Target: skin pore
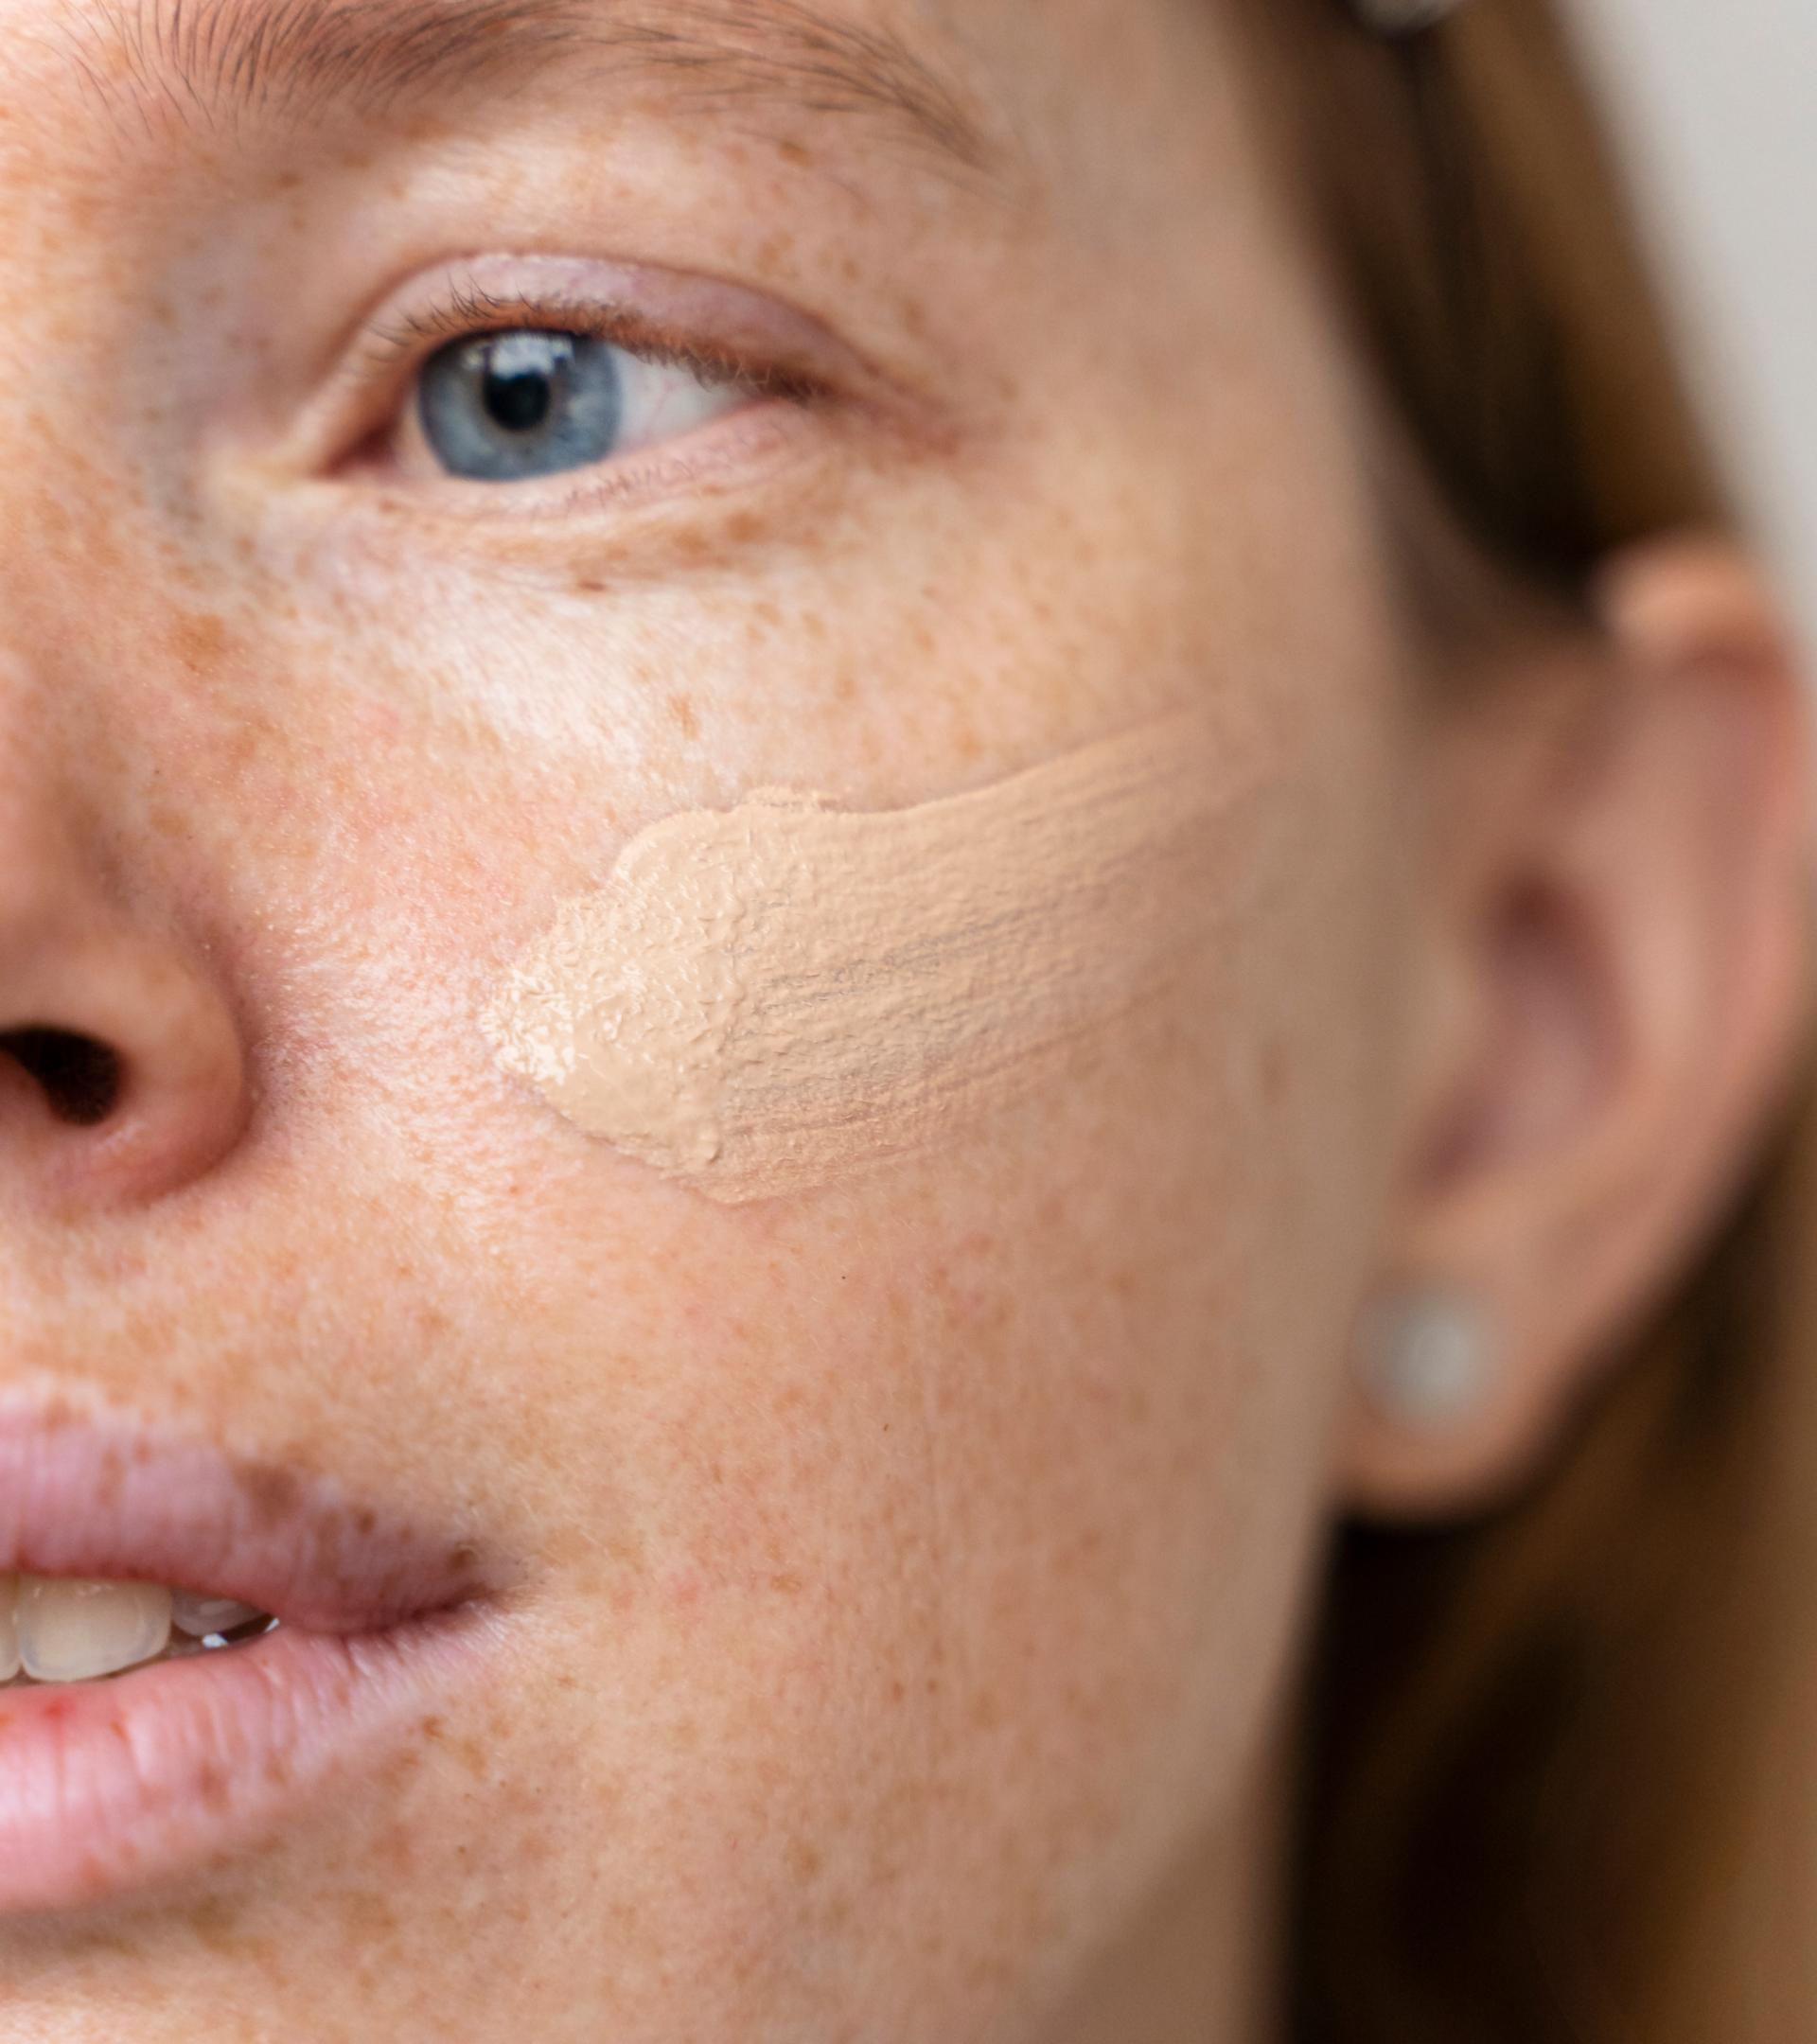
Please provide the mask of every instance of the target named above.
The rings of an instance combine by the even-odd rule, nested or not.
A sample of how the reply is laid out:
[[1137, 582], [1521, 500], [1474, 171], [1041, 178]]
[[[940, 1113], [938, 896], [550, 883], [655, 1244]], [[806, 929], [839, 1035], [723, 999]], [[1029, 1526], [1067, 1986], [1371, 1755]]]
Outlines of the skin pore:
[[[1274, 181], [1227, 25], [1190, 0], [827, 0], [825, 17], [793, 5], [310, 5], [249, 49], [265, 8], [0, 0], [0, 1030], [57, 1028], [118, 1053], [119, 1109], [93, 1127], [60, 1119], [24, 1065], [0, 1067], [5, 1408], [109, 1415], [369, 1499], [478, 1558], [477, 1645], [419, 1715], [344, 1757], [278, 1823], [226, 1781], [221, 1848], [164, 1866], [99, 1855], [80, 1897], [0, 1917], [0, 2033], [46, 2040], [490, 2039], [1030, 2044], [1266, 2035], [1291, 1691], [1327, 1524], [1352, 1489], [1388, 1508], [1477, 1494], [1528, 1456], [1575, 1392], [1582, 1357], [1693, 1236], [1758, 1117], [1796, 1013], [1797, 773], [1784, 655], [1742, 571], [1703, 555], [1632, 564], [1610, 648], [1540, 631], [1503, 663], [1544, 672], [1536, 713], [1434, 712], [1379, 537], [1367, 401]], [[505, 970], [652, 825], [783, 786], [879, 813], [965, 796], [1174, 716], [1210, 712], [1270, 764], [1218, 858], [1242, 879], [1166, 986], [1073, 1071], [861, 1176], [724, 1206], [573, 1126], [498, 1063], [481, 1020]], [[466, 333], [593, 330], [670, 368], [691, 427], [581, 470], [498, 485], [440, 473], [411, 395], [427, 360]], [[1508, 1331], [1507, 1389], [1463, 1441], [1411, 1441], [1350, 1408], [1348, 1329], [1383, 1275], [1438, 1262], [1483, 1289]], [[1502, 907], [1539, 874], [1569, 911], [1505, 943]], [[1536, 1250], [1566, 1214], [1589, 1248], [1569, 1283]], [[1632, 648], [1616, 713], [1583, 708]], [[1706, 1065], [1694, 1129], [1671, 1114]]]

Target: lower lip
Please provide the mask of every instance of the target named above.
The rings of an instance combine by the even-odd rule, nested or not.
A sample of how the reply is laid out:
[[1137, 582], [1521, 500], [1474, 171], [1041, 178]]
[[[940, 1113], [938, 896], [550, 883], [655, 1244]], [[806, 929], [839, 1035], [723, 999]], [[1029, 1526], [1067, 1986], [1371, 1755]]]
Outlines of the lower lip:
[[349, 1785], [415, 1735], [423, 1717], [447, 1706], [450, 1689], [473, 1677], [491, 1629], [468, 1610], [416, 1619], [379, 1632], [345, 1637], [282, 1627], [248, 1646], [151, 1665], [115, 1680], [0, 1691], [0, 1913], [80, 1909], [185, 1876], [228, 1853], [253, 1850], [306, 1809], [314, 1815], [338, 1779]]

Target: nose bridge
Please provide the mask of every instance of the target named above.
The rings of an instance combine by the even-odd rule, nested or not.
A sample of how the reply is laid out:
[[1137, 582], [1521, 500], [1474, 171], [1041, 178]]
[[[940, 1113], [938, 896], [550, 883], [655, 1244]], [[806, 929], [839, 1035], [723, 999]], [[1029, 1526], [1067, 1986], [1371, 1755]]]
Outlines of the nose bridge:
[[152, 478], [128, 446], [130, 420], [91, 348], [59, 348], [47, 366], [29, 344], [8, 332], [4, 308], [0, 307], [0, 687], [13, 688], [4, 670], [8, 663], [44, 682], [79, 673], [86, 647], [102, 643], [118, 619], [134, 606], [134, 561], [144, 562], [158, 537], [147, 510]]
[[148, 129], [114, 33], [116, 9], [74, 8], [63, 28], [0, 51], [0, 664], [22, 658], [38, 680], [53, 675], [59, 697], [93, 685], [110, 693], [144, 652], [141, 632], [212, 557], [202, 441], [216, 415], [220, 392], [209, 338], [226, 317], [211, 293], [225, 213], [196, 202], [196, 153]]
[[[99, 172], [130, 167], [94, 160], [94, 150], [49, 141], [26, 155], [40, 176], [28, 188], [0, 168], [0, 657], [66, 648], [70, 635], [106, 626], [112, 579], [151, 536], [146, 511], [157, 495], [154, 476], [166, 400], [167, 320], [152, 202], [128, 188], [110, 203]], [[39, 109], [21, 119], [42, 137], [55, 124]], [[0, 131], [9, 109], [0, 92]], [[79, 135], [88, 123], [65, 122]]]

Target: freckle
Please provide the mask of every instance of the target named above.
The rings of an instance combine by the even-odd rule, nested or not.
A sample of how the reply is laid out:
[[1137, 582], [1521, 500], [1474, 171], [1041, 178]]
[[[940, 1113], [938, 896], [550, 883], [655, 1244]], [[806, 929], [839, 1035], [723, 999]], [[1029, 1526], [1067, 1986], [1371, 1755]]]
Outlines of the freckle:
[[346, 1918], [350, 1929], [363, 1936], [394, 1934], [397, 1927], [396, 1914], [382, 1896], [369, 1892], [356, 1892], [346, 1898]]
[[219, 1953], [232, 1948], [239, 1912], [236, 1906], [220, 1897], [208, 1897], [187, 1912], [187, 1923], [199, 1941], [210, 1949]]
[[295, 1476], [286, 1470], [269, 1464], [254, 1464], [237, 1471], [237, 1486], [251, 1508], [255, 1525], [260, 1530], [268, 1530], [296, 1511], [300, 1497], [300, 1487]]
[[190, 672], [199, 674], [219, 665], [226, 648], [228, 637], [224, 622], [218, 615], [207, 612], [181, 612], [169, 632], [171, 648], [176, 657]]
[[685, 695], [673, 695], [668, 699], [669, 712], [685, 739], [692, 740], [697, 738], [699, 731], [698, 719], [690, 698]]

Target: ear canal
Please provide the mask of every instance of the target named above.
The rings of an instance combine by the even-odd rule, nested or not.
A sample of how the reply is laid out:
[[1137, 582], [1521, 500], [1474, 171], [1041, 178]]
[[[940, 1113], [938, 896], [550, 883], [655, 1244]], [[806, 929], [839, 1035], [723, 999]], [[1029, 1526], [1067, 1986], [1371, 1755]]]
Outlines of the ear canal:
[[1497, 1348], [1490, 1317], [1478, 1302], [1456, 1288], [1437, 1284], [1405, 1284], [1385, 1291], [1366, 1309], [1357, 1325], [1354, 1362], [1361, 1387], [1379, 1416], [1392, 1424], [1430, 1434], [1455, 1425], [1479, 1410], [1494, 1380]]

